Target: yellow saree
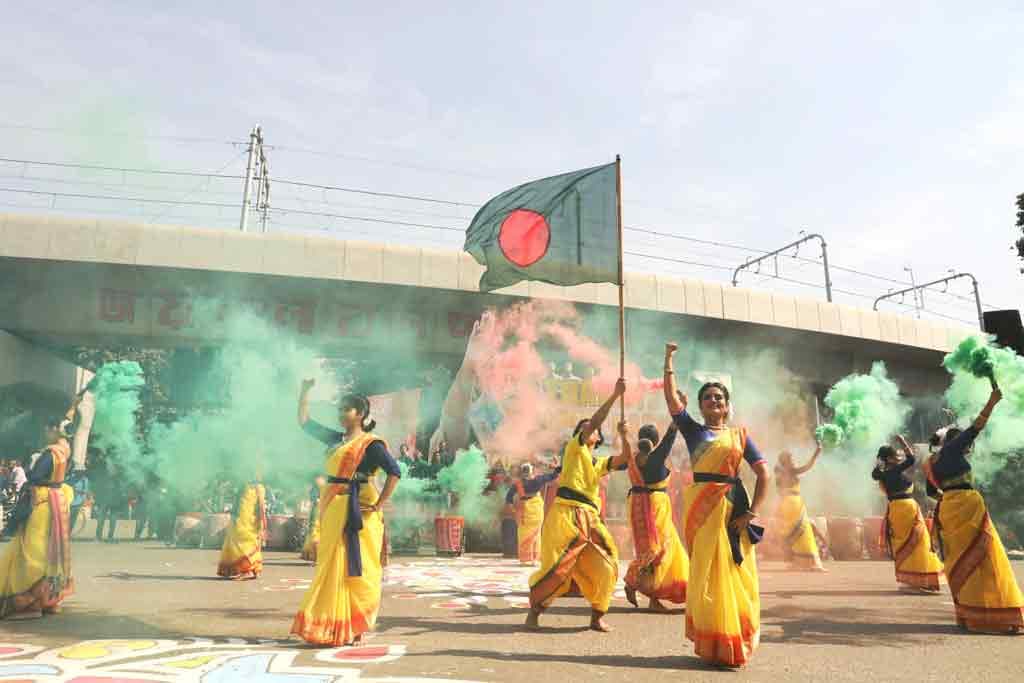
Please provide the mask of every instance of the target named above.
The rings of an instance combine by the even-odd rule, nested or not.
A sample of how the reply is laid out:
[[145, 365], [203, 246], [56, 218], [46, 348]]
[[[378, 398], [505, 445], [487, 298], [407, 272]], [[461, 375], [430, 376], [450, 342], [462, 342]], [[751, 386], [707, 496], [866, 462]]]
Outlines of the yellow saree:
[[632, 487], [628, 495], [627, 516], [632, 532], [636, 559], [630, 563], [625, 579], [626, 587], [652, 598], [677, 603], [685, 603], [689, 570], [689, 559], [680, 539], [673, 521], [671, 504], [667, 491], [668, 479], [654, 484], [646, 484], [634, 456], [628, 464], [628, 472]]
[[[687, 599], [686, 636], [694, 643], [696, 654], [706, 661], [727, 666], [741, 666], [747, 663], [759, 644], [760, 632], [759, 582], [754, 548], [747, 534], [742, 534], [739, 542], [744, 562], [735, 564], [727, 529], [733, 506], [728, 497], [731, 484], [695, 481], [684, 491], [684, 541], [690, 556], [690, 576]], [[714, 440], [705, 442], [698, 453], [693, 468], [695, 479], [702, 473], [736, 478], [745, 447], [746, 435], [740, 428], [720, 431]]]
[[311, 509], [309, 522], [306, 535], [301, 552], [302, 559], [315, 563], [317, 560], [317, 552], [320, 539], [321, 528], [320, 515], [320, 501], [324, 494], [324, 487], [321, 487], [319, 496]]
[[780, 497], [776, 513], [776, 519], [781, 525], [783, 552], [785, 558], [794, 568], [813, 571], [819, 571], [823, 569], [813, 528], [807, 514], [807, 509], [801, 495], [799, 481], [778, 490]]
[[[320, 499], [320, 515], [321, 533], [315, 577], [304, 597], [290, 631], [313, 644], [335, 646], [349, 644], [364, 633], [373, 629], [380, 607], [383, 570], [381, 561], [384, 538], [384, 525], [381, 511], [362, 512], [362, 528], [358, 530], [358, 546], [352, 549], [346, 541], [346, 527], [354, 500], [350, 500], [349, 488], [352, 484], [328, 483]], [[367, 448], [380, 437], [370, 434], [364, 434], [338, 446], [328, 455], [325, 472], [331, 477], [353, 481]], [[376, 503], [379, 494], [370, 481], [360, 484], [358, 503], [367, 507]], [[361, 560], [361, 573], [352, 575], [351, 553], [358, 553]]]
[[900, 498], [889, 501], [885, 521], [885, 534], [890, 553], [894, 560], [896, 579], [899, 584], [930, 591], [940, 591], [939, 576], [943, 568], [941, 562], [932, 549], [931, 538], [917, 502], [909, 495], [912, 491], [907, 491], [908, 498]]
[[22, 504], [30, 508], [29, 516], [20, 526], [0, 557], [0, 619], [16, 613], [41, 610], [45, 612], [55, 611], [61, 602], [74, 593], [74, 581], [72, 576], [69, 526], [70, 506], [74, 493], [72, 487], [62, 484], [71, 450], [64, 441], [47, 447], [54, 466], [47, 482], [26, 483], [21, 494], [27, 497]]
[[939, 527], [938, 533], [944, 556], [944, 568], [954, 601], [957, 623], [971, 631], [998, 633], [1018, 633], [1024, 630], [1024, 596], [1018, 586], [1000, 537], [990, 518], [981, 493], [972, 489], [952, 489], [944, 488], [936, 515]]
[[558, 597], [568, 592], [574, 583], [595, 611], [608, 612], [618, 575], [618, 551], [598, 512], [600, 478], [608, 474], [610, 458], [593, 458], [588, 448], [573, 437], [565, 448], [558, 495], [548, 515], [544, 518], [541, 534], [540, 569], [530, 577], [530, 604], [533, 609], [545, 609]]
[[225, 536], [218, 565], [217, 574], [225, 578], [259, 577], [263, 567], [262, 549], [267, 530], [267, 523], [264, 485], [257, 483], [248, 483], [240, 495], [235, 516]]
[[[536, 562], [540, 553], [540, 533], [544, 520], [544, 500], [538, 494], [526, 499], [524, 492], [520, 491], [516, 504], [516, 509], [518, 556], [519, 561], [524, 564], [532, 564]], [[522, 490], [522, 483], [516, 482], [517, 486]]]

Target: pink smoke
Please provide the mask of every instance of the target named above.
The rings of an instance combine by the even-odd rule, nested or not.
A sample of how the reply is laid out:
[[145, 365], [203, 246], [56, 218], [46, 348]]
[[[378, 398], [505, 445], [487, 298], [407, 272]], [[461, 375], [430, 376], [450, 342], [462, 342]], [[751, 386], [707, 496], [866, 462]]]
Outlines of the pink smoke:
[[[619, 365], [618, 354], [610, 351], [592, 339], [563, 324], [554, 323], [546, 325], [543, 329], [544, 334], [556, 340], [565, 347], [571, 358], [595, 369], [593, 384], [596, 393], [605, 396], [610, 395], [619, 376]], [[649, 379], [644, 377], [638, 365], [627, 359], [625, 366], [625, 378], [627, 382], [625, 401], [627, 405], [637, 405], [642, 401], [645, 394], [663, 389], [663, 379]]]

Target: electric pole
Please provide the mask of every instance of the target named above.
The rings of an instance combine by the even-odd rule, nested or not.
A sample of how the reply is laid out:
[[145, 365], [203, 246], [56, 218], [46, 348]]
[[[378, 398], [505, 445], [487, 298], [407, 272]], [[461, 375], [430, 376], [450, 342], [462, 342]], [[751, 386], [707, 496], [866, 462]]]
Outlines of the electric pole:
[[262, 232], [266, 232], [267, 212], [269, 205], [269, 177], [261, 127], [257, 126], [250, 132], [248, 148], [248, 158], [244, 182], [240, 224], [240, 230], [246, 233], [249, 214], [253, 207], [252, 200], [252, 188], [254, 179], [257, 185], [257, 193], [256, 208], [262, 212], [261, 221]]

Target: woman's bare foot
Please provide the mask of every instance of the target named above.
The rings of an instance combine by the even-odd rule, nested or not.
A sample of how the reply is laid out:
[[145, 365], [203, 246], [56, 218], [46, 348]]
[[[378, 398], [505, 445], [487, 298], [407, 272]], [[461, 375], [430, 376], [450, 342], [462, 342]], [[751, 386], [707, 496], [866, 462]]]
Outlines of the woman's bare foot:
[[656, 598], [650, 598], [648, 609], [653, 612], [664, 613], [669, 612], [669, 609]]
[[636, 597], [636, 589], [629, 586], [624, 586], [625, 594], [627, 601], [631, 604], [636, 608], [638, 608], [638, 603]]
[[62, 613], [62, 609], [59, 605], [55, 606], [41, 609], [42, 615], [54, 615]]
[[614, 630], [603, 620], [604, 613], [593, 610], [590, 625], [590, 629], [595, 631], [608, 633]]
[[524, 626], [529, 630], [536, 631], [540, 629], [539, 621], [540, 611], [531, 608], [528, 615]]

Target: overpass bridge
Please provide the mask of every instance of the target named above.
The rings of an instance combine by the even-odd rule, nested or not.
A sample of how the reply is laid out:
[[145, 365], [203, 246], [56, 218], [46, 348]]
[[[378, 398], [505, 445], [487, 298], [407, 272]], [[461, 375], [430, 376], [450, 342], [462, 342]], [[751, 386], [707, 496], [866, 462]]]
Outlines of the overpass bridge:
[[[465, 252], [373, 242], [372, 230], [364, 242], [285, 233], [257, 234], [183, 226], [159, 226], [113, 220], [0, 213], [0, 329], [37, 344], [57, 348], [72, 345], [132, 345], [194, 348], [221, 344], [226, 338], [228, 313], [247, 309], [307, 339], [327, 354], [358, 349], [381, 354], [398, 348], [445, 358], [457, 364], [474, 321], [485, 308], [527, 298], [572, 302], [583, 309], [596, 310], [617, 306], [617, 291], [607, 283], [565, 288], [530, 281], [489, 295], [476, 291], [482, 268]], [[789, 368], [812, 384], [826, 387], [848, 372], [866, 370], [872, 360], [885, 360], [907, 393], [936, 393], [945, 388], [946, 378], [938, 366], [942, 355], [973, 330], [909, 317], [693, 279], [635, 272], [626, 274], [627, 334], [679, 338], [695, 335], [706, 341], [743, 339], [753, 346], [778, 348]], [[201, 321], [195, 312], [199, 301], [217, 300], [218, 315]]]

